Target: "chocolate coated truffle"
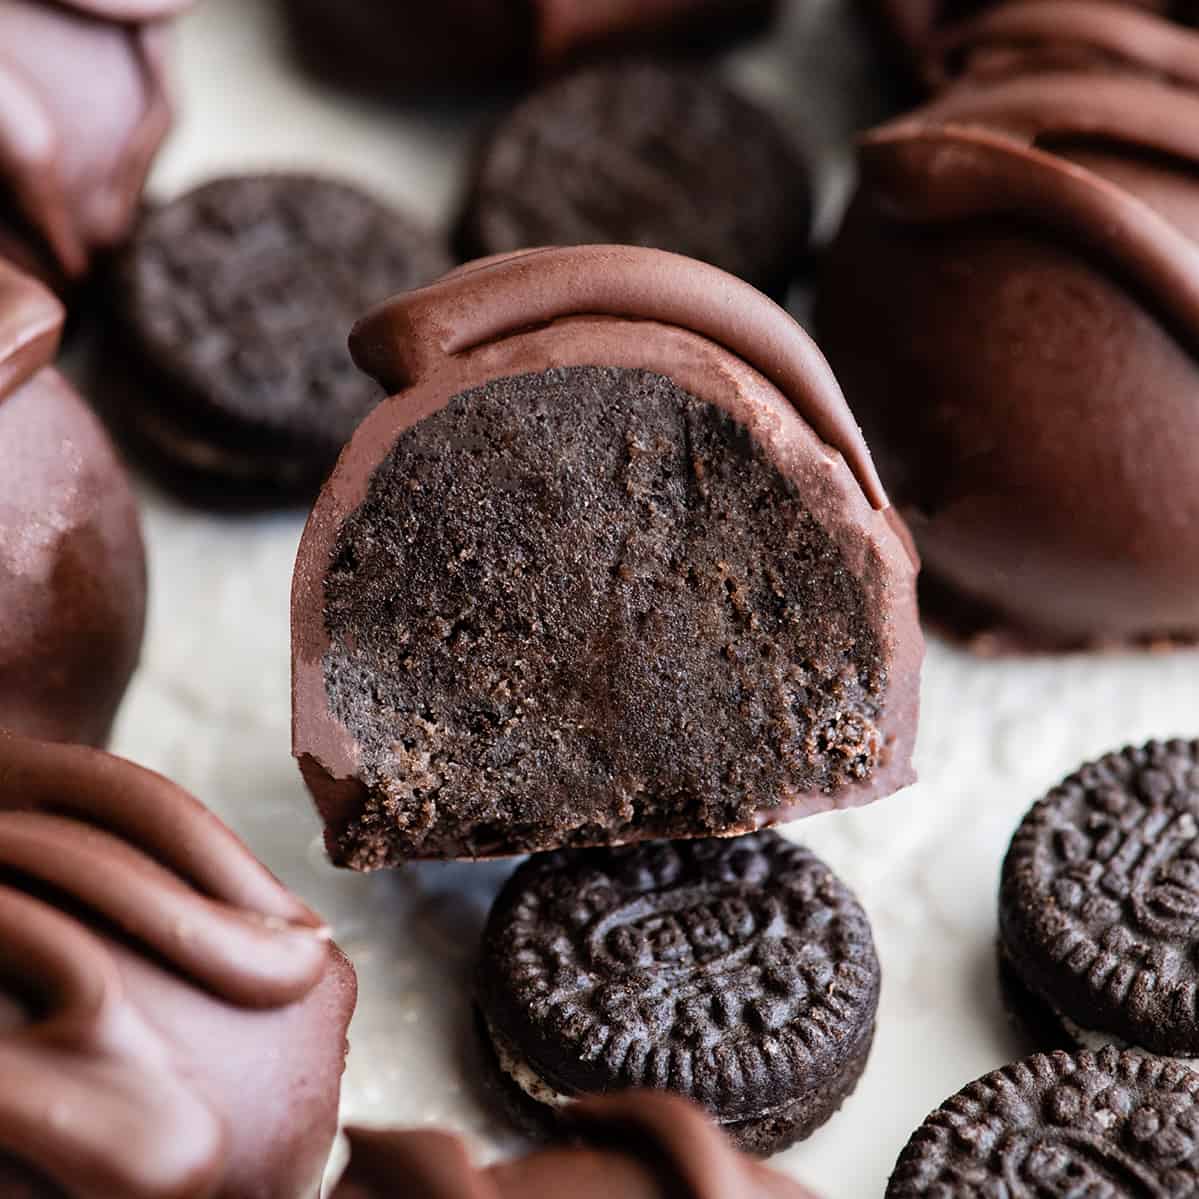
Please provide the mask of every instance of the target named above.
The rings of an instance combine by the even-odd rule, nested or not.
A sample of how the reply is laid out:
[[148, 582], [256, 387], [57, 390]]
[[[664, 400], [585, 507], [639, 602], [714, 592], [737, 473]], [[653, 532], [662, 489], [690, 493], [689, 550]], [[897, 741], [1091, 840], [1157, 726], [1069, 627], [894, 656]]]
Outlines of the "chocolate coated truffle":
[[314, 1199], [336, 1128], [346, 1029], [356, 999], [354, 973], [317, 917], [284, 889], [227, 829], [192, 797], [158, 775], [96, 750], [54, 745], [0, 733], [0, 991], [8, 1017], [0, 1017], [0, 1191], [37, 1199]]
[[566, 1136], [571, 1142], [481, 1171], [472, 1166], [463, 1142], [447, 1133], [350, 1130], [351, 1162], [332, 1199], [519, 1199], [568, 1195], [575, 1199], [813, 1199], [804, 1187], [739, 1155], [697, 1108], [678, 1098], [661, 1093], [631, 1092], [579, 1102], [572, 1108]]
[[[1093, 60], [1097, 50], [1075, 36], [1079, 21], [1093, 20], [1081, 10], [1099, 10], [1098, 21], [1102, 24], [1110, 17], [1118, 23], [1120, 12], [1149, 14], [1193, 25], [1199, 18], [1199, 7], [1194, 0], [865, 0], [865, 7], [878, 23], [893, 53], [916, 86], [927, 91], [938, 90], [955, 70], [952, 64], [975, 29], [989, 30], [1007, 42], [1006, 54], [995, 54], [989, 65], [995, 68], [1012, 54], [1064, 64], [1072, 59]], [[1114, 59], [1120, 59], [1123, 47], [1118, 43], [1109, 48]], [[1134, 45], [1138, 35], [1128, 32], [1126, 44]], [[1018, 35], [1012, 26], [1024, 23], [1026, 28]]]
[[922, 645], [914, 610], [915, 561], [836, 384], [815, 347], [786, 313], [742, 281], [686, 258], [627, 246], [540, 250], [463, 268], [431, 287], [393, 299], [358, 324], [350, 343], [357, 362], [394, 394], [360, 426], [319, 497], [301, 544], [293, 588], [293, 749], [326, 821], [328, 846], [336, 862], [365, 870], [418, 857], [486, 856], [655, 837], [725, 835], [883, 796], [908, 783]]
[[73, 281], [86, 273], [95, 255], [120, 242], [132, 224], [151, 162], [170, 125], [170, 108], [164, 79], [165, 19], [186, 6], [184, 0], [62, 0], [0, 0], [0, 253], [58, 284]]
[[559, 70], [585, 57], [640, 50], [679, 53], [726, 44], [736, 37], [766, 28], [779, 8], [778, 0], [608, 0], [600, 5], [593, 0], [444, 0], [439, 4], [399, 4], [392, 0], [288, 0], [298, 51], [313, 69], [357, 86], [368, 84], [392, 93], [414, 95], [433, 89], [451, 93], [465, 89], [477, 91], [523, 82], [536, 75]]
[[101, 425], [73, 389], [51, 365], [64, 319], [61, 306], [44, 288], [0, 260], [0, 727], [55, 740], [104, 743], [140, 653], [145, 611], [146, 571], [138, 515], [128, 480]]
[[784, 297], [807, 249], [811, 223], [811, 193], [807, 167], [794, 141], [773, 114], [727, 87], [714, 72], [650, 61], [598, 65], [548, 85], [521, 103], [493, 129], [479, 153], [459, 228], [458, 244], [464, 258], [483, 257], [530, 247], [594, 243], [642, 245], [685, 254], [735, 274], [776, 298]]
[[1192, 637], [1199, 633], [1199, 365], [1199, 185], [1199, 97], [1179, 87], [1139, 76], [1047, 72], [955, 89], [941, 101], [864, 139], [860, 189], [828, 262], [815, 316], [819, 336], [923, 554], [930, 614], [962, 631], [1016, 644], [1058, 647]]

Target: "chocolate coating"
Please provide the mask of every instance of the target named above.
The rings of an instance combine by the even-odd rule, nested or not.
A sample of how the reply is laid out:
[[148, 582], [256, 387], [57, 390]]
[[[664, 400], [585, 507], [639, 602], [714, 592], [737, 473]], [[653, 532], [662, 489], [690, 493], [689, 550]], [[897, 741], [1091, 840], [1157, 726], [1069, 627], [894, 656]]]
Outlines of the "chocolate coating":
[[364, 84], [407, 96], [433, 89], [445, 91], [476, 90], [529, 81], [530, 77], [561, 70], [587, 57], [641, 50], [676, 53], [714, 47], [767, 26], [779, 8], [778, 0], [607, 0], [601, 5], [589, 0], [448, 0], [438, 5], [397, 5], [391, 0], [344, 0], [333, 7], [322, 0], [288, 0], [297, 49], [312, 69], [359, 87]]
[[[913, 563], [902, 527], [894, 522], [859, 434], [820, 355], [786, 313], [731, 276], [677, 256], [622, 246], [534, 251], [459, 270], [432, 287], [394, 299], [360, 323], [350, 343], [357, 361], [395, 394], [362, 424], [323, 491], [301, 542], [293, 591], [293, 747], [324, 816], [334, 860], [367, 869], [417, 856], [487, 855], [656, 836], [729, 834], [886, 794], [908, 781], [921, 645], [912, 607]], [[751, 680], [778, 666], [765, 623], [751, 659], [718, 632], [742, 603], [774, 609], [755, 581], [711, 591], [704, 565], [678, 593], [681, 614], [702, 594], [706, 615], [673, 617], [665, 636], [648, 618], [637, 635], [619, 602], [604, 613], [604, 595], [627, 592], [635, 612], [648, 601], [638, 590], [675, 551], [607, 534], [645, 503], [649, 536], [687, 514], [676, 492], [689, 476], [702, 480], [688, 519], [702, 563], [719, 549], [705, 495], [744, 508], [737, 487], [761, 488], [775, 539], [768, 550], [799, 555], [777, 578], [782, 591], [819, 579], [807, 608], [829, 633], [808, 663], [811, 686], [771, 724], [769, 689], [761, 685], [762, 706], [724, 703], [709, 724], [725, 670]], [[512, 678], [445, 712], [437, 706], [466, 686], [498, 637]], [[497, 597], [460, 618], [442, 602], [465, 563], [485, 564], [466, 594]], [[822, 695], [845, 707], [823, 737], [788, 739]], [[728, 757], [755, 721], [769, 725], [767, 740]], [[402, 598], [370, 616], [399, 576], [410, 580]], [[479, 650], [455, 666], [458, 636], [478, 638]], [[413, 687], [424, 688], [435, 707], [411, 710]], [[524, 780], [504, 766], [519, 744]], [[847, 654], [838, 671], [823, 661], [830, 649]], [[599, 671], [605, 690], [574, 687]], [[737, 774], [738, 784], [721, 792], [712, 780]], [[531, 686], [512, 672], [521, 661], [529, 664]], [[654, 604], [676, 604], [665, 582]], [[767, 535], [749, 522], [747, 544]], [[428, 594], [429, 612], [406, 608]], [[627, 420], [629, 440], [609, 426]], [[729, 563], [745, 549], [729, 540]], [[647, 636], [660, 648], [637, 655]], [[606, 766], [595, 746], [613, 747]], [[424, 679], [445, 679], [436, 694]]]
[[35, 1199], [312, 1199], [335, 1131], [347, 1025], [356, 998], [353, 972], [318, 918], [284, 889], [208, 811], [165, 778], [98, 751], [0, 735], [0, 990], [8, 999], [9, 1016], [0, 1027], [0, 1181]]
[[0, 261], [0, 613], [0, 727], [54, 740], [104, 743], [140, 653], [145, 611], [146, 571], [137, 508], [128, 480], [100, 423], [63, 377], [49, 365], [57, 347], [63, 316], [61, 306], [37, 283]]
[[1192, 170], [1199, 154], [1199, 98], [1178, 87], [1139, 76], [1049, 72], [958, 89], [930, 107], [869, 135], [862, 146], [862, 185], [830, 258], [815, 316], [818, 333], [922, 552], [932, 615], [994, 644], [1066, 647], [1111, 642], [1193, 638], [1199, 631], [1199, 467], [1191, 450], [1199, 435], [1195, 354], [1199, 349], [1199, 195]]
[[1000, 896], [1001, 949], [1006, 966], [1027, 991], [1077, 1026], [1158, 1053], [1190, 1057], [1199, 1055], [1199, 1021], [1196, 1016], [1199, 970], [1192, 953], [1192, 933], [1199, 896], [1199, 742], [1178, 741], [1125, 749], [1084, 766], [1033, 807], [1017, 830], [1004, 864]]
[[901, 1155], [886, 1191], [887, 1199], [916, 1199], [923, 1196], [956, 1199], [985, 1195], [1032, 1199], [1055, 1195], [1132, 1196], [1190, 1196], [1199, 1191], [1199, 1075], [1167, 1059], [1106, 1049], [1093, 1053], [1037, 1055], [988, 1074], [946, 1101], [914, 1134]]
[[463, 1142], [448, 1134], [436, 1132], [387, 1132], [350, 1129], [351, 1162], [332, 1199], [487, 1199], [529, 1199], [534, 1196], [569, 1195], [574, 1199], [813, 1199], [804, 1187], [739, 1155], [698, 1109], [683, 1100], [661, 1093], [633, 1092], [581, 1101], [572, 1108], [566, 1136], [573, 1142], [482, 1170], [472, 1167]]
[[[1118, 22], [1121, 9], [1190, 24], [1199, 20], [1199, 7], [1192, 0], [967, 0], [866, 0], [865, 6], [880, 26], [892, 51], [915, 86], [926, 91], [937, 91], [963, 64], [951, 65], [951, 61], [978, 31], [988, 38], [996, 33], [1009, 42], [1007, 49], [1026, 61], [1030, 53], [1034, 61], [1044, 55], [1064, 66], [1061, 53], [1073, 54], [1086, 49], [1088, 39], [1076, 40], [1074, 23], [1079, 9], [1095, 9], [1101, 25], [1109, 17]], [[1002, 31], [1009, 20], [1030, 22], [1018, 38]], [[1010, 67], [1011, 57], [1005, 53], [990, 60], [988, 67]], [[1121, 58], [1123, 49], [1119, 44], [1109, 49], [1115, 59]], [[1128, 34], [1133, 43], [1137, 34]]]
[[880, 972], [868, 918], [849, 889], [811, 852], [769, 831], [715, 841], [665, 842], [534, 856], [516, 871], [497, 899], [484, 934], [476, 988], [484, 1035], [515, 1117], [540, 1132], [570, 1115], [557, 1099], [643, 1086], [669, 1090], [701, 1104], [741, 1150], [768, 1156], [806, 1137], [832, 1116], [857, 1084], [873, 1041]]
[[57, 3], [49, 0], [0, 0], [0, 248], [25, 266], [60, 284], [83, 277], [97, 254], [117, 244], [131, 227], [151, 162], [170, 125], [171, 116], [164, 75], [165, 19], [185, 6], [180, 0], [118, 0]]

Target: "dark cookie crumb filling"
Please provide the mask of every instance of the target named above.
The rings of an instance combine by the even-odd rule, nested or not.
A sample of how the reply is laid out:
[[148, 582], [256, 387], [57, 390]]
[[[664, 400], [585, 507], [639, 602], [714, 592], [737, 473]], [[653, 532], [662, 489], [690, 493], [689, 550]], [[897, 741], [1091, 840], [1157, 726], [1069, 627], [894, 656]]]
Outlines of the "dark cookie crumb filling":
[[746, 431], [719, 409], [692, 397], [664, 376], [634, 369], [576, 367], [496, 380], [461, 396], [401, 435], [373, 478], [366, 500], [342, 527], [325, 587], [325, 621], [332, 645], [323, 662], [330, 710], [358, 741], [369, 799], [339, 847], [351, 865], [379, 866], [422, 854], [512, 852], [638, 836], [700, 835], [753, 827], [757, 811], [778, 805], [785, 789], [829, 791], [870, 776], [882, 746], [878, 723], [887, 678], [860, 586], [800, 496]]

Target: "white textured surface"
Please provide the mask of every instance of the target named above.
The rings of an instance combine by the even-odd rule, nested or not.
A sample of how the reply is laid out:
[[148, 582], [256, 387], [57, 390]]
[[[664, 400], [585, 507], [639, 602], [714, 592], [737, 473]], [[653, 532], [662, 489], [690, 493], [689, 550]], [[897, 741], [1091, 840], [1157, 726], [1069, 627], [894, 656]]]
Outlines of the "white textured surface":
[[[335, 872], [322, 860], [315, 817], [289, 754], [288, 588], [301, 517], [214, 518], [147, 497], [146, 527], [151, 557], [152, 603], [144, 661], [120, 720], [114, 749], [170, 774], [215, 808], [287, 882], [325, 913], [359, 968], [362, 996], [345, 1087], [344, 1115], [354, 1120], [393, 1124], [437, 1123], [468, 1131], [485, 1154], [511, 1145], [475, 1098], [466, 991], [472, 949], [491, 893], [510, 867], [466, 864], [414, 868], [388, 876], [361, 877]], [[816, 1136], [776, 1160], [833, 1199], [878, 1197], [900, 1147], [928, 1110], [966, 1081], [1006, 1060], [1013, 1051], [995, 993], [992, 944], [997, 871], [1007, 838], [1028, 803], [1082, 760], [1123, 743], [1199, 730], [1199, 657], [1193, 654], [980, 662], [933, 643], [926, 668], [918, 787], [865, 811], [816, 818], [794, 829], [853, 884], [872, 918], [885, 974], [876, 1045], [863, 1082], [840, 1114]], [[206, 0], [180, 29], [182, 120], [154, 181], [163, 195], [222, 171], [287, 164], [340, 170], [434, 219], [444, 216], [455, 192], [474, 114], [438, 117], [354, 103], [303, 81], [288, 65], [272, 8], [259, 0]], [[783, 39], [740, 55], [734, 67], [745, 81], [789, 103], [823, 157], [843, 145], [850, 118], [828, 98], [869, 96], [870, 80], [829, 0], [799, 0]]]

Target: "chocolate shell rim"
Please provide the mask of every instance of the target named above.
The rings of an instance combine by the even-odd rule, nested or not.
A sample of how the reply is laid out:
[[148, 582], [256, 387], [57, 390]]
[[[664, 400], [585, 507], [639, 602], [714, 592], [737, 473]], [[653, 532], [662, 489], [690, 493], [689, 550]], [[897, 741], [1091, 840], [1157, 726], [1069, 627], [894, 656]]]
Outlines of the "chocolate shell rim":
[[[581, 316], [648, 320], [688, 330], [715, 343], [763, 375], [787, 397], [805, 422], [844, 459], [875, 510], [883, 511], [890, 505], [868, 449], [829, 366], [814, 343], [787, 312], [749, 284], [719, 269], [678, 254], [638, 247], [589, 245], [536, 248], [470, 263], [431, 285], [390, 298], [374, 308], [355, 325], [348, 340], [355, 363], [393, 395], [438, 373], [444, 360], [552, 321]], [[490, 290], [480, 297], [475, 290], [486, 282]]]

